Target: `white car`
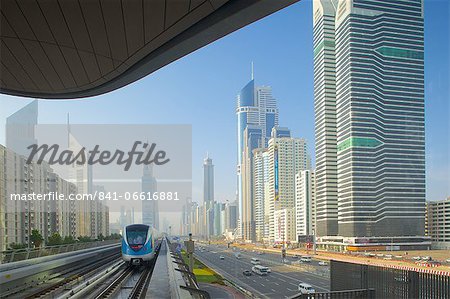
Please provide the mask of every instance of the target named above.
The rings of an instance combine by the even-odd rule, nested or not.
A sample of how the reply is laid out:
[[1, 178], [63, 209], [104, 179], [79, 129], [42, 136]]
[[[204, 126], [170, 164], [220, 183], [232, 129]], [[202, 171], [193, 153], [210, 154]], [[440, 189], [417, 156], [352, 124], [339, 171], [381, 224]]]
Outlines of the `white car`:
[[315, 289], [310, 285], [306, 283], [300, 283], [298, 286], [298, 292], [299, 290], [301, 294], [313, 294], [315, 293]]
[[324, 261], [320, 261], [318, 264], [321, 266], [327, 266], [328, 264], [328, 263]]
[[224, 260], [224, 256], [220, 256], [220, 258], [219, 256], [220, 260]]

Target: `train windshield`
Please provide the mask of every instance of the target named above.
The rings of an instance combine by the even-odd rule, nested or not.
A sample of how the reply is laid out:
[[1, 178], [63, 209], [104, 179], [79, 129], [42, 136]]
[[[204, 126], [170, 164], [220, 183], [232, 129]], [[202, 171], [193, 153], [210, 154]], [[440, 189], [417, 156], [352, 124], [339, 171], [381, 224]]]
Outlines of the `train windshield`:
[[127, 240], [128, 244], [131, 245], [144, 245], [145, 242], [147, 238], [148, 228], [148, 226], [142, 225], [131, 225], [126, 228]]

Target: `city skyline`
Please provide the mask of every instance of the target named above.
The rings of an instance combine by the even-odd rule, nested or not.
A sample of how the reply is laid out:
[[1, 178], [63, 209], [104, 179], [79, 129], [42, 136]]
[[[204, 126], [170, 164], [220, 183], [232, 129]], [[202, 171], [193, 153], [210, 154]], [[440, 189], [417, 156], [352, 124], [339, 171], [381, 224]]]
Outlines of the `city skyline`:
[[450, 0], [201, 0], [74, 1], [2, 1], [1, 8], [0, 153], [0, 265], [4, 270], [0, 297], [98, 297], [217, 298], [221, 297], [288, 298], [447, 298], [450, 293]]
[[[283, 116], [283, 124], [291, 128], [294, 136], [305, 136], [309, 142], [313, 144], [312, 86], [311, 82], [312, 66], [304, 67], [312, 62], [312, 4], [303, 1], [285, 10], [275, 14], [218, 41], [172, 64], [139, 82], [112, 93], [89, 100], [80, 100], [59, 102], [47, 101], [40, 101], [42, 112], [40, 116], [42, 122], [65, 123], [65, 116], [56, 114], [55, 111], [67, 111], [71, 113], [74, 123], [110, 122], [145, 122], [149, 120], [160, 122], [175, 122], [165, 110], [170, 110], [180, 122], [194, 123], [194, 141], [213, 136], [217, 130], [223, 131], [223, 143], [193, 142], [200, 145], [194, 148], [193, 165], [193, 200], [197, 201], [201, 200], [201, 162], [205, 151], [210, 151], [216, 158], [216, 197], [218, 201], [233, 200], [235, 195], [235, 181], [229, 176], [236, 169], [230, 162], [235, 161], [235, 154], [228, 153], [233, 145], [226, 145], [234, 140], [235, 131], [232, 126], [233, 118], [227, 119], [220, 115], [223, 110], [232, 111], [234, 107], [234, 96], [250, 77], [250, 62], [255, 61], [255, 78], [259, 83], [271, 85], [274, 90], [274, 96], [278, 99], [280, 112]], [[449, 195], [448, 144], [441, 142], [442, 136], [448, 136], [448, 110], [441, 107], [448, 107], [448, 91], [443, 87], [449, 75], [445, 69], [448, 64], [448, 57], [442, 56], [449, 43], [441, 43], [436, 35], [430, 31], [434, 28], [440, 28], [446, 32], [446, 20], [439, 18], [441, 1], [425, 3], [425, 14], [437, 16], [426, 18], [425, 27], [426, 32], [425, 41], [427, 50], [425, 57], [427, 83], [426, 87], [427, 151], [427, 200], [440, 200]], [[203, 66], [198, 73], [200, 79], [206, 80], [209, 71], [221, 69], [214, 78], [207, 79], [211, 86], [207, 90], [218, 89], [217, 110], [212, 110], [211, 118], [216, 118], [220, 121], [211, 128], [201, 128], [201, 120], [195, 121], [186, 111], [190, 111], [187, 105], [191, 100], [172, 100], [185, 98], [170, 89], [166, 83], [173, 74], [191, 74], [193, 66], [199, 64], [199, 61], [212, 62], [208, 67]], [[269, 61], [268, 56], [277, 57], [269, 53], [254, 52], [262, 43], [256, 43], [234, 61], [230, 60], [233, 55], [225, 56], [225, 61], [213, 63], [213, 58], [227, 50], [238, 51], [230, 45], [249, 38], [255, 39], [260, 38], [269, 26], [274, 28], [274, 35], [281, 35], [267, 37], [274, 43], [282, 44], [286, 39], [281, 27], [290, 26], [299, 32], [299, 41], [292, 41], [292, 49], [286, 49], [285, 60], [292, 59], [292, 68], [284, 62], [278, 67], [280, 60]], [[1, 120], [25, 104], [15, 98], [1, 95], [2, 105]], [[132, 106], [123, 115], [123, 99], [126, 92], [135, 95]], [[204, 113], [203, 102], [211, 98], [210, 94], [203, 98], [191, 92], [189, 98], [195, 98], [200, 104], [195, 107]], [[108, 115], [93, 115], [90, 111], [98, 111], [106, 103], [113, 108]], [[295, 85], [303, 89], [301, 98], [293, 96]], [[191, 81], [180, 84], [181, 89], [192, 85]], [[4, 132], [2, 123], [0, 140], [4, 140]], [[279, 47], [274, 47], [275, 53], [281, 53]], [[160, 91], [155, 91], [155, 85], [161, 85]], [[135, 112], [138, 107], [147, 113]], [[219, 79], [227, 77], [227, 84]], [[128, 114], [133, 114], [133, 120], [129, 119]], [[227, 76], [231, 71], [235, 76]], [[161, 92], [168, 97], [161, 97]]]

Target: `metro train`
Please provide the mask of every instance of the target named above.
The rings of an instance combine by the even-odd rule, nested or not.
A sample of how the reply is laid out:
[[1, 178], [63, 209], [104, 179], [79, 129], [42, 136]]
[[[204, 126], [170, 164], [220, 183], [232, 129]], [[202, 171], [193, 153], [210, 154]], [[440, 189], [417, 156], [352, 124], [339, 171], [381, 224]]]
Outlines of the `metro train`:
[[158, 235], [157, 231], [148, 225], [142, 224], [132, 224], [124, 227], [122, 241], [122, 259], [127, 262], [131, 265], [138, 265], [147, 264], [152, 261], [155, 256], [156, 242]]

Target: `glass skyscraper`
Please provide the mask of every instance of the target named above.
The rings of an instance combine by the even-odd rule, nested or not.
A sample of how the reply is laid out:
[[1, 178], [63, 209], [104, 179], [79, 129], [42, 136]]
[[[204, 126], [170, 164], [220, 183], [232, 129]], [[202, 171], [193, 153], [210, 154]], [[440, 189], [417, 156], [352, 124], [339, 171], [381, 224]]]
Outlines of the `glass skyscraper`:
[[278, 125], [278, 111], [276, 101], [273, 97], [271, 87], [265, 86], [260, 86], [256, 87], [253, 78], [240, 92], [237, 97], [237, 106], [236, 110], [237, 120], [237, 136], [238, 140], [237, 157], [237, 178], [239, 210], [240, 236], [247, 240], [255, 240], [254, 221], [254, 205], [252, 201], [252, 177], [251, 162], [254, 149], [266, 147], [273, 127]]
[[423, 3], [419, 0], [358, 0], [348, 1], [314, 0], [314, 61], [315, 83], [317, 187], [317, 231], [320, 236], [335, 235], [349, 237], [424, 236], [425, 182], [424, 83], [424, 48]]
[[211, 159], [207, 153], [207, 157], [203, 160], [203, 202], [204, 202], [203, 206], [205, 213], [204, 224], [206, 229], [205, 234], [208, 238], [212, 235], [214, 235], [214, 219], [215, 215], [214, 210], [214, 166]]
[[[158, 205], [157, 201], [148, 200], [144, 200], [142, 203], [142, 223], [154, 227], [155, 229], [159, 229], [159, 214]], [[153, 174], [153, 165], [144, 165], [142, 178], [141, 179], [141, 191], [146, 193], [150, 193], [157, 192], [157, 182]]]

